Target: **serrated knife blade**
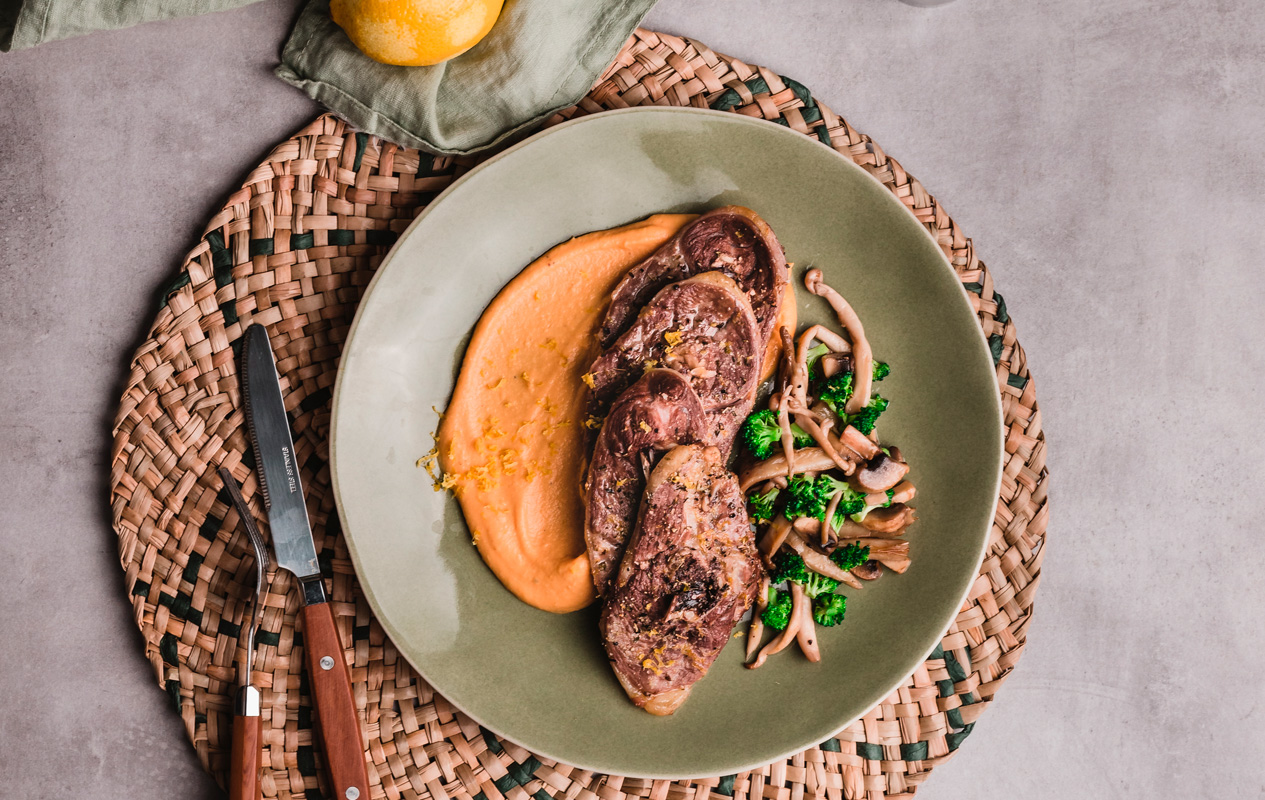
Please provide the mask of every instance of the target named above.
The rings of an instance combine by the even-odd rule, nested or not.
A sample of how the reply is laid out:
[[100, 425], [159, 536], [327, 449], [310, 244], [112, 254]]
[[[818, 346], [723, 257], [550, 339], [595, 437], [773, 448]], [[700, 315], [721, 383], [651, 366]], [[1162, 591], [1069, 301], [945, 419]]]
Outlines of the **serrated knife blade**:
[[244, 372], [243, 386], [246, 417], [269, 519], [273, 547], [279, 566], [290, 571], [301, 579], [319, 575], [319, 568], [288, 418], [284, 405], [275, 360], [266, 329], [261, 324], [250, 325], [245, 334], [242, 357]]

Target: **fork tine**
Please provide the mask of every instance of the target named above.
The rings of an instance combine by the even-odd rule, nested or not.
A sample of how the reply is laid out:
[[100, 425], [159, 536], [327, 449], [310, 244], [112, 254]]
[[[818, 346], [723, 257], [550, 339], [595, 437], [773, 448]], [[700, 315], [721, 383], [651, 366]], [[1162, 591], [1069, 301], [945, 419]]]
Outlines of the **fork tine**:
[[252, 667], [255, 637], [260, 621], [259, 607], [264, 589], [267, 568], [270, 564], [270, 552], [254, 517], [242, 495], [238, 483], [227, 468], [220, 467], [218, 471], [233, 504], [239, 515], [241, 527], [245, 529], [255, 554], [256, 574], [255, 593], [250, 606], [250, 624], [247, 630], [246, 665], [243, 680], [249, 684]]
[[219, 473], [223, 482], [229, 493], [234, 506], [237, 510], [255, 553], [257, 568], [257, 588], [261, 588], [263, 584], [263, 578], [267, 568], [270, 564], [270, 552], [261, 532], [258, 527], [254, 517], [242, 495], [238, 483], [227, 468], [219, 467]]

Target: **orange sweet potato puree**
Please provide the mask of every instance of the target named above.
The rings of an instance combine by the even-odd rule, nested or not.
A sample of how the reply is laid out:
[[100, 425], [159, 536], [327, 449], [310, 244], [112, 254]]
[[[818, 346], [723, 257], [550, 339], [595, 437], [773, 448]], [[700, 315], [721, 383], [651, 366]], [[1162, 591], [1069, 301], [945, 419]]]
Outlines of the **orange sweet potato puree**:
[[493, 300], [475, 327], [451, 400], [438, 434], [439, 462], [445, 476], [443, 485], [455, 492], [481, 556], [503, 584], [521, 600], [542, 610], [563, 613], [583, 608], [595, 599], [583, 535], [584, 513], [582, 483], [587, 460], [585, 419], [586, 387], [582, 378], [599, 352], [594, 334], [613, 288], [628, 269], [649, 255], [694, 217], [690, 215], [655, 215], [639, 223], [580, 236], [552, 249], [523, 270]]

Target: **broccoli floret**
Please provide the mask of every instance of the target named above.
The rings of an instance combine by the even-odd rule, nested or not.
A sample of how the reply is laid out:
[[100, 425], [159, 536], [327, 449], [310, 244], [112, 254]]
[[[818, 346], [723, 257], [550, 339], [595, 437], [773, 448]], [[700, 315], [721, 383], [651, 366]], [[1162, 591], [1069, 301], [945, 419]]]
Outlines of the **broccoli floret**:
[[825, 507], [820, 498], [814, 481], [798, 473], [790, 478], [787, 489], [788, 495], [787, 505], [784, 513], [788, 519], [792, 520], [802, 517], [820, 517], [824, 512]]
[[784, 630], [788, 625], [792, 608], [792, 600], [790, 594], [771, 587], [769, 591], [768, 605], [761, 614], [761, 619], [765, 625], [775, 630]]
[[844, 619], [846, 611], [846, 596], [830, 593], [817, 597], [813, 604], [813, 618], [816, 623], [825, 627], [832, 627], [841, 623]]
[[894, 495], [894, 488], [886, 490], [886, 500], [881, 507], [887, 508], [891, 506], [893, 501]]
[[744, 422], [740, 431], [741, 439], [748, 450], [754, 456], [759, 459], [767, 458], [770, 451], [775, 443], [779, 441], [781, 433], [778, 425], [776, 412], [769, 409], [765, 409], [751, 414]]
[[821, 475], [816, 479], [815, 487], [819, 496], [823, 498], [824, 503], [822, 513], [818, 517], [824, 517], [825, 509], [837, 493], [842, 495], [836, 509], [835, 527], [838, 527], [841, 517], [860, 512], [865, 506], [865, 494], [856, 490], [846, 482], [838, 480], [829, 475]]
[[825, 343], [819, 343], [815, 346], [806, 352], [806, 364], [809, 376], [817, 374], [817, 370], [818, 364], [822, 356], [830, 352], [830, 348]]
[[[848, 401], [853, 396], [855, 379], [852, 372], [837, 374], [826, 380], [818, 392], [818, 399], [829, 407], [831, 411], [840, 416], [846, 415], [844, 409]], [[890, 374], [890, 367], [887, 363], [875, 361], [873, 365], [872, 379], [876, 382], [882, 380]], [[883, 400], [883, 406], [872, 416], [876, 419], [878, 415], [886, 406], [887, 401]], [[877, 397], [871, 399], [870, 405], [874, 404], [875, 400], [882, 399]], [[874, 426], [870, 423], [870, 430]]]
[[767, 521], [772, 519], [775, 513], [775, 504], [779, 494], [779, 489], [775, 486], [764, 493], [752, 495], [747, 498], [750, 518], [754, 521]]
[[862, 547], [856, 541], [843, 546], [836, 548], [830, 557], [833, 562], [842, 569], [846, 571], [853, 569], [865, 563], [869, 558], [870, 548], [866, 546]]
[[789, 581], [800, 584], [809, 598], [815, 598], [823, 594], [833, 592], [839, 585], [838, 581], [810, 570], [800, 556], [794, 552], [783, 550], [774, 559], [774, 569], [770, 576], [771, 583], [778, 584]]
[[853, 394], [854, 384], [854, 377], [852, 372], [840, 372], [827, 379], [819, 389], [817, 399], [826, 405], [833, 413], [843, 415], [846, 403]]
[[816, 443], [811, 434], [801, 428], [798, 424], [791, 422], [789, 427], [793, 438], [793, 446], [798, 449], [814, 446]]
[[833, 579], [815, 572], [808, 571], [807, 579], [798, 581], [803, 588], [806, 595], [810, 598], [814, 599], [820, 596], [832, 593], [839, 586], [839, 581]]
[[810, 573], [801, 557], [797, 554], [788, 550], [783, 550], [778, 553], [774, 560], [774, 568], [770, 575], [771, 583], [778, 584], [788, 581], [802, 583], [807, 580]]
[[872, 432], [879, 417], [887, 408], [889, 404], [888, 400], [878, 395], [874, 395], [866, 406], [859, 412], [847, 416], [846, 422], [860, 432], [867, 435]]
[[[741, 438], [748, 451], [755, 457], [762, 460], [768, 458], [774, 447], [780, 443], [781, 431], [778, 421], [778, 413], [770, 409], [763, 409], [752, 414], [745, 420], [740, 431]], [[794, 440], [794, 447], [799, 448], [811, 446], [814, 442], [811, 435], [792, 422], [790, 427]]]
[[820, 475], [813, 482], [801, 475], [791, 477], [788, 487], [789, 497], [785, 513], [788, 519], [794, 520], [800, 517], [811, 517], [824, 520], [826, 511], [830, 503], [836, 495], [841, 495], [834, 520], [835, 528], [841, 523], [842, 517], [861, 512], [865, 507], [865, 494], [854, 489], [847, 483], [828, 475]]

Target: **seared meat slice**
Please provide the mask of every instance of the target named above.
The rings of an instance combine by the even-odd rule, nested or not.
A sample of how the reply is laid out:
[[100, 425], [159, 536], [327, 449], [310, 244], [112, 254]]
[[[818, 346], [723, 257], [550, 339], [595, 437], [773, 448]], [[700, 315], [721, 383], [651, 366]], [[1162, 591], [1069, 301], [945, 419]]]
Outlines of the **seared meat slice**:
[[[686, 376], [708, 414], [750, 401], [754, 398], [763, 351], [749, 303], [731, 279], [717, 272], [708, 272], [663, 288], [642, 311], [633, 325], [610, 348], [594, 362], [587, 377], [593, 392], [595, 411], [599, 415], [604, 407], [648, 368], [665, 367]], [[709, 437], [708, 442], [719, 445], [727, 453], [734, 431], [728, 431], [728, 439]], [[720, 430], [714, 419], [712, 428]]]
[[738, 206], [728, 206], [707, 212], [686, 226], [645, 261], [632, 269], [616, 287], [600, 332], [601, 345], [608, 348], [633, 322], [639, 309], [666, 285], [707, 271], [718, 270], [735, 281], [748, 298], [760, 333], [761, 352], [769, 340], [786, 290], [789, 274], [782, 247], [768, 225], [752, 210]]
[[671, 370], [659, 368], [649, 371], [614, 402], [597, 438], [587, 475], [585, 489], [585, 537], [594, 584], [599, 595], [604, 594], [609, 577], [619, 564], [635, 521], [643, 490], [652, 464], [662, 453], [678, 445], [702, 441], [707, 433], [707, 419], [700, 400], [685, 377]]
[[599, 622], [606, 650], [617, 677], [634, 703], [655, 715], [669, 715], [684, 702], [695, 682], [704, 676], [730, 636], [733, 628], [752, 604], [763, 572], [737, 479], [726, 470], [719, 451], [699, 444], [675, 448], [662, 458], [648, 480], [641, 512], [621, 565], [609, 588]]

